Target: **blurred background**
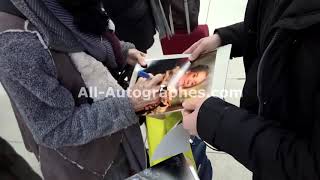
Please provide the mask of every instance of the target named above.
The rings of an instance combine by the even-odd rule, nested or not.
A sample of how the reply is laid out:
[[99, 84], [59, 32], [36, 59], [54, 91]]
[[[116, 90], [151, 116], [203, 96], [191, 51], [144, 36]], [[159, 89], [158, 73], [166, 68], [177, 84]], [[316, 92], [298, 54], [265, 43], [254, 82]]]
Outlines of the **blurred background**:
[[[244, 16], [247, 0], [201, 0], [201, 5], [199, 19], [199, 24], [208, 24], [210, 29], [210, 33], [213, 33], [214, 29], [242, 21]], [[16, 151], [26, 159], [36, 172], [40, 173], [39, 165], [34, 155], [26, 151], [22, 139], [19, 129], [10, 105], [9, 100], [0, 83], [0, 136], [7, 140], [15, 149]], [[212, 162], [214, 179], [217, 180], [250, 180], [252, 175], [247, 169], [237, 162], [234, 158], [227, 154], [220, 152], [216, 152], [209, 149], [206, 153]], [[237, 58], [230, 61], [230, 64], [228, 72], [228, 78], [226, 86], [226, 89], [241, 90], [245, 81], [245, 77], [242, 58]], [[162, 55], [162, 52], [159, 38], [156, 34], [154, 46], [148, 50], [148, 55], [153, 56], [157, 56]], [[230, 97], [225, 100], [238, 106], [239, 104], [239, 97]]]

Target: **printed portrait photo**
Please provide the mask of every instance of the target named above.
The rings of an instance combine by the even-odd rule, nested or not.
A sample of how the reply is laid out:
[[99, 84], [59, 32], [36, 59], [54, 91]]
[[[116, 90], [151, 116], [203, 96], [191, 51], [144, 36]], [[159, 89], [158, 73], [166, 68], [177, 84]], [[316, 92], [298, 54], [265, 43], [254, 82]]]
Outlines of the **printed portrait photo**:
[[153, 110], [146, 113], [152, 115], [161, 114], [171, 112], [178, 111], [182, 109], [182, 102], [186, 99], [193, 97], [204, 97], [211, 88], [211, 81], [213, 76], [213, 72], [216, 54], [216, 52], [212, 52], [202, 56], [196, 61], [191, 63], [187, 58], [167, 59], [163, 59], [155, 60], [150, 63], [147, 68], [142, 71], [154, 75], [161, 74], [164, 76], [161, 85], [162, 90], [161, 93], [161, 103]]

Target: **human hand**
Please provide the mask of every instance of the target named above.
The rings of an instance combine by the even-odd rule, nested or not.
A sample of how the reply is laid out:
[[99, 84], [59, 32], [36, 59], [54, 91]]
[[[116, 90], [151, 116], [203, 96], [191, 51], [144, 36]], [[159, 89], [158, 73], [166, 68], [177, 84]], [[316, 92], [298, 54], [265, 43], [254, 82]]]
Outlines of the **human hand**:
[[183, 126], [190, 134], [191, 135], [198, 135], [197, 128], [197, 121], [198, 115], [200, 108], [202, 105], [208, 98], [192, 98], [194, 99], [189, 99], [184, 101], [183, 103], [183, 107], [184, 109], [182, 113], [183, 117]]
[[131, 87], [129, 87], [130, 99], [136, 112], [144, 111], [145, 110], [147, 111], [156, 108], [160, 103], [160, 84], [163, 79], [163, 75], [159, 74], [160, 75], [153, 76], [152, 75], [150, 79], [143, 78], [139, 78], [136, 84]]
[[191, 54], [190, 61], [194, 61], [195, 60], [202, 54], [203, 54], [214, 51], [215, 50], [219, 47], [221, 46], [221, 39], [219, 35], [218, 34], [214, 34], [214, 35], [200, 39], [199, 41], [195, 43], [183, 53], [186, 54]]
[[145, 61], [146, 54], [136, 49], [130, 49], [128, 50], [127, 63], [134, 66], [135, 65], [138, 63], [139, 64], [143, 67], [146, 67], [147, 65]]

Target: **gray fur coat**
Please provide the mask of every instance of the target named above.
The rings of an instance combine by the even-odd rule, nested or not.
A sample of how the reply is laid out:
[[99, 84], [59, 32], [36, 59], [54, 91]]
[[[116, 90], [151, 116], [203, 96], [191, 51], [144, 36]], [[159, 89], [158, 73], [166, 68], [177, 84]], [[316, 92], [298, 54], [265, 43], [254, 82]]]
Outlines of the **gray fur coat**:
[[[71, 50], [78, 51], [85, 50], [85, 47], [95, 42], [89, 37], [69, 31], [64, 24], [52, 26], [54, 22], [59, 22], [58, 20], [45, 24], [46, 17], [41, 20], [41, 16], [36, 16], [37, 13], [27, 7], [40, 7], [31, 1], [17, 0], [12, 1], [31, 21], [25, 30], [11, 30], [0, 33], [0, 80], [17, 106], [33, 135], [35, 140], [40, 144], [52, 148], [56, 148], [66, 146], [73, 146], [85, 144], [95, 139], [106, 136], [137, 123], [137, 117], [127, 97], [112, 97], [97, 101], [92, 104], [86, 104], [76, 107], [74, 100], [70, 92], [60, 85], [57, 79], [57, 74], [53, 60], [48, 47], [57, 46], [62, 43], [63, 44], [65, 39], [69, 40], [63, 46], [68, 53], [68, 47], [76, 47]], [[114, 86], [114, 80], [110, 80], [110, 87], [122, 89], [119, 86]], [[128, 44], [123, 44], [124, 50], [129, 48]], [[80, 44], [73, 46], [73, 44], [80, 43]], [[64, 39], [58, 35], [63, 35]], [[81, 43], [84, 38], [86, 41]], [[25, 5], [30, 2], [29, 6]], [[41, 1], [33, 1], [37, 3]]]

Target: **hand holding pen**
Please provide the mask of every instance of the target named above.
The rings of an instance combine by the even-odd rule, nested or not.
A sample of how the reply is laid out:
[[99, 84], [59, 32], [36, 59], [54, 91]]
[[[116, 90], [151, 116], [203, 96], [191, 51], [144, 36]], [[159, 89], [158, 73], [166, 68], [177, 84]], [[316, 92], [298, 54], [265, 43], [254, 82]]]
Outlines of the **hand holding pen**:
[[[133, 93], [130, 97], [131, 103], [132, 103], [135, 110], [135, 112], [147, 111], [153, 109], [159, 105], [160, 103], [160, 92], [159, 92], [161, 81], [162, 83], [163, 75], [159, 74], [154, 76], [143, 71], [139, 71], [138, 76], [140, 77], [136, 83], [136, 84], [131, 87], [129, 87], [130, 91], [129, 92]], [[146, 91], [153, 92], [151, 93], [145, 94], [142, 92]], [[136, 94], [138, 90], [140, 92], [138, 97]]]

